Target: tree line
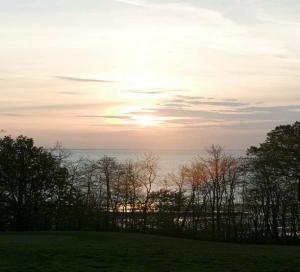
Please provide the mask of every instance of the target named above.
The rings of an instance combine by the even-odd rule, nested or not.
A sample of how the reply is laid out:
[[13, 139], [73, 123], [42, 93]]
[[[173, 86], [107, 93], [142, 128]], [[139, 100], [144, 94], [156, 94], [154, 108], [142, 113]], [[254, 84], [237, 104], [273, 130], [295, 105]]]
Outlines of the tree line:
[[266, 140], [258, 146], [248, 148], [246, 156], [238, 158], [228, 154], [219, 146], [214, 145], [208, 150], [206, 157], [197, 157], [191, 162], [181, 166], [174, 172], [162, 177], [158, 173], [159, 158], [152, 154], [145, 154], [141, 159], [122, 162], [107, 156], [95, 161], [85, 159], [71, 160], [69, 152], [59, 146], [51, 150], [35, 146], [33, 139], [23, 136], [16, 137], [6, 136], [0, 139], [0, 230], [98, 230], [147, 232], [207, 239], [230, 241], [298, 241], [300, 233], [300, 121], [290, 125], [279, 126], [267, 134]]

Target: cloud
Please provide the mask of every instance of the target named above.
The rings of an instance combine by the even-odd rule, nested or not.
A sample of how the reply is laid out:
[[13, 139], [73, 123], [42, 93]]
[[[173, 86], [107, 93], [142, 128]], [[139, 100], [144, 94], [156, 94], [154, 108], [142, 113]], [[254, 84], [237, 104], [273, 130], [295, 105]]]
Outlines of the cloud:
[[9, 113], [5, 112], [0, 112], [0, 116], [15, 117], [21, 117], [25, 115], [22, 114]]
[[157, 104], [165, 107], [176, 108], [191, 107], [191, 105], [187, 105], [183, 103], [177, 102], [174, 103], [170, 102], [172, 103], [161, 104]]
[[142, 94], [160, 94], [165, 92], [161, 90], [148, 90], [150, 91], [144, 90], [130, 90], [131, 93]]
[[[238, 114], [217, 112], [207, 110], [195, 109], [172, 108], [145, 108], [144, 111], [134, 112], [130, 113], [136, 115], [144, 115], [147, 113], [154, 116], [164, 117], [189, 118], [199, 118], [218, 119], [218, 118], [225, 119], [239, 119], [240, 117]], [[250, 115], [244, 113], [243, 116], [248, 115]]]
[[195, 106], [199, 106], [204, 105], [209, 106], [236, 107], [240, 107], [249, 105], [249, 103], [242, 102], [235, 99], [218, 99], [211, 97], [208, 98], [200, 96], [190, 96], [178, 95], [173, 98], [165, 101], [164, 102], [159, 104], [160, 105], [166, 107], [181, 107], [185, 106], [188, 107]]
[[121, 124], [94, 124], [90, 126], [95, 127], [102, 127], [115, 128], [115, 127], [127, 129], [141, 129], [142, 127], [136, 124], [123, 124], [119, 123]]
[[166, 120], [163, 122], [167, 125], [169, 125], [173, 126], [174, 125], [178, 127], [179, 126], [182, 128], [190, 128], [201, 127], [206, 126], [204, 127], [213, 126], [219, 126], [223, 124], [224, 122], [220, 120], [214, 120], [199, 118], [179, 118], [175, 119], [172, 119]]
[[[288, 49], [286, 46], [286, 29], [282, 26], [285, 24], [276, 22], [276, 27], [274, 27], [275, 23], [267, 22], [261, 18], [262, 14], [259, 11], [259, 6], [252, 10], [249, 4], [245, 4], [246, 0], [241, 5], [238, 0], [230, 9], [225, 8], [224, 4], [216, 5], [215, 1], [186, 1], [182, 0], [160, 1], [138, 0], [115, 0], [128, 5], [151, 10], [161, 14], [165, 13], [165, 18], [176, 18], [175, 23], [181, 22], [177, 26], [175, 32], [180, 34], [180, 43], [192, 40], [194, 44], [200, 47], [206, 47], [220, 52], [221, 51], [234, 55], [244, 56], [253, 55], [277, 56], [288, 54]], [[245, 20], [245, 17], [251, 17], [250, 23], [245, 23], [249, 18]], [[293, 23], [295, 31], [299, 25]], [[256, 28], [258, 23], [260, 23], [260, 28]], [[242, 16], [240, 10], [244, 11]], [[251, 21], [255, 19], [255, 24]], [[211, 4], [207, 3], [214, 2]]]
[[220, 129], [220, 128], [224, 129], [243, 130], [268, 130], [280, 124], [279, 122], [266, 120], [261, 120], [263, 121], [251, 122], [253, 121], [239, 122], [234, 122], [228, 123], [224, 122], [206, 123], [202, 123], [182, 126], [183, 129], [194, 129], [211, 128], [215, 128]]
[[249, 112], [258, 112], [273, 113], [288, 112], [292, 112], [296, 111], [300, 109], [300, 104], [291, 104], [293, 105], [288, 105], [270, 106], [257, 106], [245, 107], [241, 109], [240, 110], [240, 111]]
[[229, 128], [243, 130], [259, 130], [264, 129], [262, 130], [270, 129], [274, 127], [279, 124], [280, 124], [280, 122], [275, 120], [260, 120], [258, 121], [240, 122], [230, 123], [232, 124], [227, 124], [226, 127]]
[[[133, 116], [149, 115], [168, 120], [164, 123], [175, 124], [179, 126], [197, 126], [204, 123], [211, 122], [215, 125], [221, 123], [225, 126], [236, 128], [255, 128], [255, 125], [252, 125], [253, 121], [256, 125], [258, 121], [260, 127], [266, 126], [270, 128], [270, 124], [292, 122], [299, 120], [300, 104], [267, 106], [265, 105], [257, 105], [253, 106], [248, 103], [244, 103], [236, 101], [227, 100], [216, 102], [190, 103], [191, 101], [182, 100], [183, 103], [172, 104], [168, 103], [164, 104], [160, 104], [160, 107], [154, 108], [145, 108], [141, 111], [133, 112], [129, 114]], [[203, 109], [202, 105], [210, 105], [214, 106], [212, 109], [208, 108]], [[226, 109], [220, 108], [220, 106], [226, 106]]]
[[168, 128], [174, 127], [181, 128], [220, 127], [236, 129], [258, 129], [269, 128], [275, 124], [296, 121], [299, 119], [300, 104], [280, 105], [267, 105], [263, 103], [251, 103], [246, 101], [242, 101], [232, 98], [221, 99], [213, 97], [206, 97], [194, 95], [175, 95], [170, 99], [166, 99], [152, 107], [145, 107], [137, 111], [132, 111], [122, 115], [118, 114], [114, 115], [81, 115], [77, 117], [86, 118], [98, 118], [115, 120], [119, 120], [118, 124], [102, 124], [113, 127], [114, 126], [129, 127], [143, 116], [150, 116], [159, 122], [163, 127]]
[[59, 91], [55, 93], [58, 93], [56, 94], [69, 95], [73, 95], [71, 96], [76, 95], [80, 95], [82, 94], [78, 92], [66, 91]]
[[77, 117], [86, 118], [98, 118], [111, 119], [128, 120], [132, 120], [132, 117], [131, 116], [121, 115], [80, 115]]
[[123, 115], [81, 115], [77, 117], [86, 118], [98, 118], [115, 120], [119, 120], [118, 124], [106, 124], [103, 122], [102, 126], [113, 127], [126, 127], [130, 128], [138, 126], [134, 123], [142, 116], [150, 116], [159, 122], [162, 128], [201, 128], [216, 127], [240, 130], [257, 129], [268, 129], [280, 123], [285, 123], [299, 120], [300, 104], [280, 105], [267, 105], [263, 103], [252, 103], [245, 101], [241, 101], [234, 98], [219, 99], [214, 97], [209, 97], [186, 95], [175, 95], [173, 98], [164, 100], [152, 107], [145, 107], [138, 111], [129, 112]]
[[199, 106], [200, 105], [203, 104], [204, 106], [204, 104], [208, 105], [221, 106], [226, 106], [237, 107], [246, 106], [250, 104], [246, 103], [235, 101], [237, 102], [231, 101], [216, 101], [214, 102], [200, 102]]
[[[192, 100], [205, 99], [205, 97], [201, 96], [195, 96], [181, 95], [177, 95], [176, 98], [179, 99], [188, 100], [186, 101]], [[210, 99], [212, 98], [207, 98]]]
[[151, 94], [149, 95], [153, 94], [153, 95], [157, 94], [174, 93], [179, 92], [183, 92], [186, 90], [178, 89], [169, 89], [157, 88], [159, 89], [142, 90], [130, 90], [128, 91], [132, 93], [143, 94]]
[[198, 101], [189, 101], [188, 104], [195, 105], [200, 105], [217, 106], [226, 106], [237, 107], [249, 105], [246, 103], [230, 101]]
[[55, 76], [55, 78], [63, 80], [71, 81], [84, 82], [88, 82], [105, 83], [118, 83], [118, 81], [108, 80], [97, 79], [83, 78], [76, 77], [62, 76]]
[[144, 1], [140, 0], [116, 0], [114, 1], [119, 2], [130, 5], [142, 7], [151, 7], [152, 5]]
[[7, 115], [17, 115], [14, 113], [9, 113], [12, 112], [35, 111], [37, 111], [56, 110], [73, 109], [82, 109], [94, 107], [107, 107], [115, 105], [120, 105], [120, 103], [116, 102], [107, 102], [105, 103], [79, 103], [59, 104], [45, 104], [29, 106], [9, 107], [0, 108], [0, 114]]

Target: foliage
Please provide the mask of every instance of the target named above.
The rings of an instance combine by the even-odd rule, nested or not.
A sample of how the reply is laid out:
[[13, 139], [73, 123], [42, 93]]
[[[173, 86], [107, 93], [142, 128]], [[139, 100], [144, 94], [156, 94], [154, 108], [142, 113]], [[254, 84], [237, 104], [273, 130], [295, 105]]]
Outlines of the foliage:
[[241, 241], [272, 242], [298, 240], [300, 231], [300, 122], [291, 125], [279, 126], [269, 133], [265, 142], [256, 147], [249, 147], [247, 158], [236, 158], [229, 155], [219, 146], [213, 145], [207, 152], [207, 157], [197, 157], [189, 164], [181, 166], [177, 172], [171, 173], [166, 177], [159, 177], [158, 172], [158, 158], [150, 153], [136, 161], [119, 162], [114, 158], [106, 156], [97, 161], [83, 160], [73, 161], [69, 159], [70, 153], [62, 148], [59, 144], [50, 152], [43, 148], [35, 146], [32, 139], [22, 136], [17, 138], [5, 137], [0, 140], [0, 230], [116, 230], [157, 233], [206, 239], [230, 241]]

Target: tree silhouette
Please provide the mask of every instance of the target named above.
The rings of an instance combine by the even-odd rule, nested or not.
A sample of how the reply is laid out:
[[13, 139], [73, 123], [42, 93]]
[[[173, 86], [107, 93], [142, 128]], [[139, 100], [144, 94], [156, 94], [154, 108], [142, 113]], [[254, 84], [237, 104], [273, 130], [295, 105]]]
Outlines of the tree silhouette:
[[0, 189], [2, 198], [5, 202], [7, 215], [6, 224], [13, 229], [20, 230], [38, 229], [43, 226], [50, 225], [48, 221], [56, 210], [57, 204], [63, 201], [62, 196], [65, 188], [67, 172], [51, 154], [43, 148], [34, 146], [33, 139], [22, 136], [17, 137], [16, 139], [7, 136], [0, 140]]

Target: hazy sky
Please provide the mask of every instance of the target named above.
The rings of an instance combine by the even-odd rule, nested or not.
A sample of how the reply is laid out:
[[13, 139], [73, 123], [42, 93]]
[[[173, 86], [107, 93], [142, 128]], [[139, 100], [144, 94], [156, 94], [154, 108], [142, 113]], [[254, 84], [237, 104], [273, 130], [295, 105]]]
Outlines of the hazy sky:
[[276, 125], [290, 123], [300, 119], [300, 0], [192, 0], [188, 1], [120, 0], [0, 0], [0, 135], [9, 134], [13, 135], [24, 134], [35, 138], [40, 145], [51, 146], [58, 140], [68, 147], [91, 148], [203, 148], [215, 142], [228, 148], [243, 148], [263, 140], [266, 132]]

